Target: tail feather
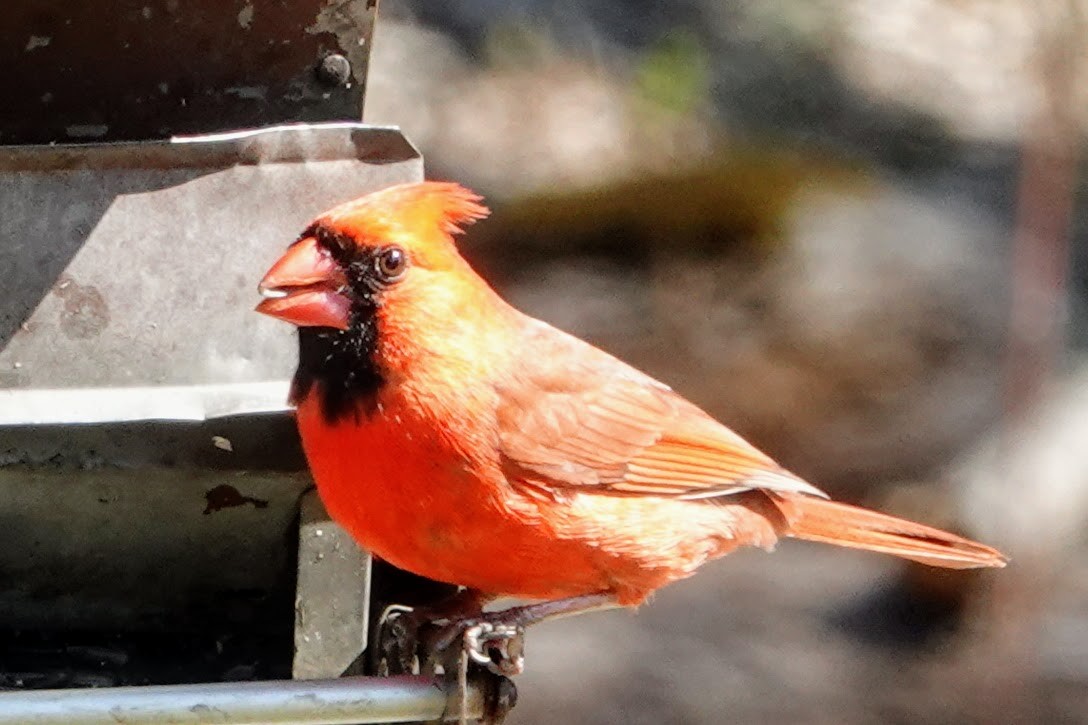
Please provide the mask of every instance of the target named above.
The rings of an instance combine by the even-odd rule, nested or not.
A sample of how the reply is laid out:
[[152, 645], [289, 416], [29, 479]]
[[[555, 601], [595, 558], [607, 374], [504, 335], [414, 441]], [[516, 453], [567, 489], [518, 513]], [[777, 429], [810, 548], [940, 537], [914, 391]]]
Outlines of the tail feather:
[[801, 539], [889, 554], [937, 567], [960, 569], [987, 567], [1004, 567], [1008, 560], [998, 550], [938, 529], [844, 503], [804, 496], [777, 497], [776, 503], [789, 523], [788, 535]]

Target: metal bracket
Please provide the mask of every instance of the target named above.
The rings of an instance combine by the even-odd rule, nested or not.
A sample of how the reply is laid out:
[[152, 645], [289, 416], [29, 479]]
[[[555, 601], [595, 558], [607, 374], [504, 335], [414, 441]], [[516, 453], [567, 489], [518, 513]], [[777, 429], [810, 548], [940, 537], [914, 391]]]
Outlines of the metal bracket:
[[303, 495], [300, 511], [299, 543], [295, 606], [295, 652], [292, 674], [295, 679], [312, 679], [336, 677], [347, 674], [362, 674], [361, 657], [366, 648], [369, 614], [371, 559], [344, 530], [330, 519], [315, 489]]

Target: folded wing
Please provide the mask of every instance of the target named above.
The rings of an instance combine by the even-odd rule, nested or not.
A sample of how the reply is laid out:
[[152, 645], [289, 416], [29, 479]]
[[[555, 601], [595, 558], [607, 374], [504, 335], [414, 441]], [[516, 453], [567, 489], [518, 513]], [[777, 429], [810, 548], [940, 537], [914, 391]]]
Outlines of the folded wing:
[[620, 495], [668, 496], [690, 499], [711, 498], [754, 489], [824, 496], [819, 490], [778, 466], [772, 459], [664, 385], [594, 347], [533, 320], [525, 338], [529, 347], [520, 358], [525, 363], [501, 385], [498, 415], [502, 461], [509, 478], [539, 490], [577, 487]]

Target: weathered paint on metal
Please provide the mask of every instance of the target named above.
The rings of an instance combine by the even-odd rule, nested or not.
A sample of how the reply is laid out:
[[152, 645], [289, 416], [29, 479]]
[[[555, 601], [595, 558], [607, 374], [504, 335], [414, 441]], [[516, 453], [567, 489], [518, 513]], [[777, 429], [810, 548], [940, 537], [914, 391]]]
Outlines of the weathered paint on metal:
[[[267, 4], [250, 0], [118, 0], [105, 5], [57, 0], [8, 0], [0, 30], [0, 144], [67, 143], [160, 139], [183, 133], [198, 133], [296, 121], [360, 121], [377, 2], [373, 0], [297, 0]], [[320, 70], [329, 55], [340, 55], [349, 66], [346, 73], [328, 74]]]

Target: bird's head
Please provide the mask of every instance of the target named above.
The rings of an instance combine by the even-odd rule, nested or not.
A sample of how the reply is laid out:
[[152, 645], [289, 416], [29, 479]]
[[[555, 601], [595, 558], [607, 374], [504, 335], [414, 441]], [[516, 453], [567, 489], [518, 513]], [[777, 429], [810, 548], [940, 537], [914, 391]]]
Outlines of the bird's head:
[[263, 299], [256, 310], [299, 326], [299, 364], [292, 387], [292, 400], [298, 403], [318, 389], [324, 415], [330, 420], [356, 415], [374, 405], [381, 388], [392, 377], [400, 378], [420, 369], [420, 361], [448, 358], [471, 346], [455, 342], [476, 339], [489, 310], [502, 309], [502, 303], [460, 256], [451, 238], [465, 225], [489, 214], [477, 195], [454, 183], [422, 182], [390, 187], [331, 209], [312, 222], [258, 284]]
[[426, 182], [393, 186], [336, 207], [318, 217], [274, 265], [259, 284], [259, 292], [265, 297], [256, 310], [303, 327], [351, 328], [354, 318], [372, 316], [378, 308], [421, 297], [423, 290], [445, 277], [464, 276], [450, 273], [465, 266], [451, 239], [463, 226], [489, 214], [476, 194], [454, 183]]

